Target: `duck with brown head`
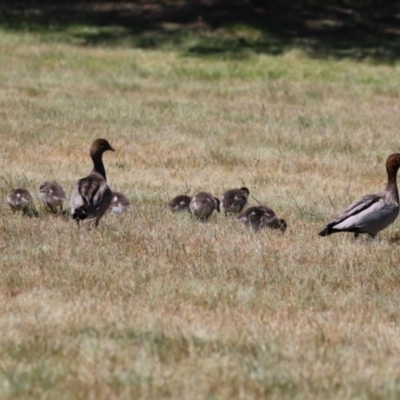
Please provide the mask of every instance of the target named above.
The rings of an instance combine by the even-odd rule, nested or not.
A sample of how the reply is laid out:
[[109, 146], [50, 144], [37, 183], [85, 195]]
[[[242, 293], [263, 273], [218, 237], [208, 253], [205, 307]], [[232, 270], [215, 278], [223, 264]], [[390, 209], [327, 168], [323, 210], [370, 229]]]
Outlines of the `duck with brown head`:
[[167, 204], [168, 209], [172, 211], [173, 212], [188, 211], [189, 213], [189, 206], [192, 199], [190, 196], [184, 195], [178, 195], [169, 201]]
[[340, 232], [354, 232], [355, 237], [362, 233], [369, 234], [373, 239], [377, 233], [392, 224], [399, 214], [399, 197], [397, 183], [397, 173], [400, 167], [400, 153], [394, 153], [389, 156], [386, 162], [386, 167], [388, 178], [386, 188], [381, 192], [364, 196], [353, 203], [334, 219], [324, 227], [324, 229], [318, 234], [321, 236], [327, 236], [333, 233]]
[[48, 206], [54, 214], [57, 210], [58, 206], [62, 212], [63, 203], [67, 198], [64, 188], [56, 181], [47, 181], [39, 185], [39, 196], [43, 203]]
[[130, 207], [131, 204], [129, 200], [123, 193], [115, 191], [112, 191], [112, 200], [109, 207], [108, 212], [114, 214], [122, 214], [128, 211], [129, 211]]
[[16, 188], [11, 191], [7, 196], [7, 202], [14, 214], [17, 211], [22, 211], [24, 215], [37, 216], [37, 213], [34, 206], [33, 202], [33, 198], [30, 192], [26, 189], [20, 188]]
[[92, 143], [90, 150], [90, 156], [93, 162], [93, 169], [89, 175], [77, 181], [74, 186], [71, 197], [71, 210], [72, 218], [76, 220], [79, 227], [79, 221], [89, 218], [95, 218], [95, 226], [98, 226], [99, 221], [109, 207], [112, 200], [112, 193], [106, 181], [106, 174], [102, 158], [104, 151], [115, 151], [106, 139], [97, 139]]
[[207, 192], [200, 192], [193, 196], [189, 205], [189, 209], [192, 216], [200, 220], [204, 221], [208, 219], [211, 215], [214, 210], [217, 210], [218, 214], [220, 211], [220, 203], [219, 199], [213, 196]]
[[239, 221], [253, 230], [258, 231], [259, 229], [268, 228], [280, 230], [281, 232], [285, 232], [287, 228], [287, 224], [285, 220], [279, 218], [276, 214], [271, 208], [264, 206], [252, 206], [239, 213], [235, 218]]
[[228, 213], [235, 214], [240, 213], [248, 202], [249, 190], [247, 187], [243, 187], [239, 189], [231, 189], [227, 191], [222, 195], [221, 199], [221, 203], [223, 211], [226, 217]]

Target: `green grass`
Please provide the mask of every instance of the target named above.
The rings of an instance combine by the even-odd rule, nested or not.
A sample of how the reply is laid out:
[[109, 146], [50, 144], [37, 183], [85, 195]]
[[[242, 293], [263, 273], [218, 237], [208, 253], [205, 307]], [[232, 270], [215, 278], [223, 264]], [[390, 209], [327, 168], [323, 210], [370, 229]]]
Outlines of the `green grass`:
[[[36, 34], [0, 31], [0, 202], [0, 318], [0, 395], [1, 399], [63, 398], [302, 399], [394, 399], [399, 397], [399, 271], [398, 220], [372, 242], [365, 239], [355, 242], [347, 233], [320, 239], [316, 234], [329, 219], [359, 196], [383, 189], [386, 177], [383, 164], [390, 153], [398, 151], [400, 65], [378, 65], [374, 63], [309, 59], [303, 51], [291, 50], [278, 57], [254, 54], [244, 59], [185, 56], [181, 51], [79, 46], [40, 38]], [[117, 152], [104, 155], [109, 186], [126, 194], [132, 202], [132, 212], [121, 217], [105, 216], [97, 230], [78, 229], [69, 217], [50, 215], [39, 202], [37, 188], [42, 181], [55, 179], [65, 186], [68, 196], [75, 181], [90, 172], [89, 145], [100, 136], [108, 139]], [[218, 197], [226, 189], [246, 185], [257, 200], [273, 208], [290, 226], [285, 235], [268, 231], [253, 234], [231, 219], [215, 214], [208, 223], [197, 223], [185, 215], [171, 215], [164, 204], [177, 194], [208, 190]], [[4, 199], [11, 187], [26, 186], [34, 195], [40, 218], [29, 218], [10, 212]]]

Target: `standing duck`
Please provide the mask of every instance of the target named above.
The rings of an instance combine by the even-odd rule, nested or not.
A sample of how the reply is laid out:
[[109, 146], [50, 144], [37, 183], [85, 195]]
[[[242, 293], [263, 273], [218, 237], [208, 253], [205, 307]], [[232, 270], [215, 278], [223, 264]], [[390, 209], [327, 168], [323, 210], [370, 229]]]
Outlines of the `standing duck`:
[[239, 189], [232, 189], [227, 191], [222, 195], [221, 200], [221, 205], [224, 212], [225, 216], [229, 213], [236, 214], [241, 212], [247, 203], [249, 194], [249, 188], [243, 187]]
[[199, 192], [192, 198], [189, 205], [189, 209], [191, 213], [191, 215], [196, 217], [200, 220], [207, 220], [215, 209], [220, 213], [220, 202], [218, 198], [214, 197], [209, 193], [205, 192]]
[[39, 186], [39, 196], [43, 203], [49, 207], [54, 214], [58, 206], [60, 206], [62, 212], [63, 201], [67, 199], [64, 188], [56, 181], [46, 181]]
[[95, 218], [95, 226], [97, 227], [100, 219], [108, 209], [112, 200], [112, 193], [106, 181], [106, 174], [102, 158], [103, 153], [108, 150], [115, 151], [106, 139], [96, 139], [90, 147], [90, 156], [93, 162], [93, 168], [90, 174], [76, 182], [72, 191], [71, 198], [71, 210], [72, 218], [76, 220], [78, 227], [80, 221], [89, 218]]
[[178, 195], [168, 202], [167, 206], [172, 212], [185, 211], [189, 211], [189, 206], [192, 199], [190, 196], [184, 195]]
[[373, 239], [377, 233], [392, 224], [399, 214], [399, 197], [397, 185], [397, 173], [400, 166], [400, 153], [394, 153], [389, 156], [386, 162], [386, 167], [388, 178], [387, 184], [385, 189], [379, 193], [367, 195], [357, 200], [347, 208], [333, 220], [325, 226], [323, 230], [318, 234], [321, 236], [327, 236], [333, 233], [340, 232], [353, 232], [356, 239], [360, 233], [369, 234]]
[[123, 193], [115, 191], [112, 191], [112, 200], [109, 207], [108, 211], [111, 213], [116, 214], [121, 214], [128, 211], [130, 207], [130, 202], [129, 200]]
[[264, 206], [253, 206], [248, 208], [240, 213], [235, 217], [236, 219], [255, 231], [258, 231], [259, 229], [266, 228], [277, 229], [283, 232], [285, 232], [287, 228], [287, 224], [285, 220], [279, 219], [275, 212], [271, 208]]
[[17, 188], [11, 191], [7, 196], [7, 201], [14, 214], [17, 211], [21, 211], [25, 214], [32, 214], [30, 213], [36, 214], [33, 205], [33, 198], [30, 192], [27, 189]]

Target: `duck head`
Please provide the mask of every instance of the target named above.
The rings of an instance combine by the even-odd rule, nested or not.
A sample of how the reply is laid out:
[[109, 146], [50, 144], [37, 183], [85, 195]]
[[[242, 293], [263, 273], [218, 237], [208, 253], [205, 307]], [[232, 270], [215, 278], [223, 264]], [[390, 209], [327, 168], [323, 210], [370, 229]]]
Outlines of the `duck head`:
[[239, 191], [243, 192], [243, 193], [247, 198], [249, 195], [249, 189], [247, 187], [243, 187], [239, 189], [241, 190]]
[[90, 155], [92, 156], [104, 153], [106, 151], [115, 151], [106, 139], [96, 139], [91, 146], [90, 151]]
[[386, 162], [386, 169], [388, 174], [389, 180], [390, 181], [395, 181], [396, 179], [397, 173], [400, 167], [400, 153], [392, 153], [388, 158]]

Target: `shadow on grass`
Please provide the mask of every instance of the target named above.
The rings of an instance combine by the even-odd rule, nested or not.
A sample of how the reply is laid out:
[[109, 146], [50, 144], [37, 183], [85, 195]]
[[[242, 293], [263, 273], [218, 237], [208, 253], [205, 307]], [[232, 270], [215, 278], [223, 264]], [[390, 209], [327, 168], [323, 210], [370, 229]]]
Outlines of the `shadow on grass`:
[[312, 57], [323, 57], [363, 59], [367, 57], [378, 62], [392, 62], [400, 58], [400, 8], [398, 2], [381, 0], [358, 2], [350, 0], [321, 2], [308, 0], [301, 0], [288, 2], [247, 0], [196, 0], [132, 1], [72, 0], [63, 2], [24, 0], [3, 0], [0, 10], [0, 27], [7, 30], [37, 32], [46, 40], [59, 40], [81, 45], [115, 45], [137, 47], [147, 49], [174, 49], [193, 56], [223, 56], [244, 58], [255, 53], [278, 55], [292, 48], [300, 48]]

